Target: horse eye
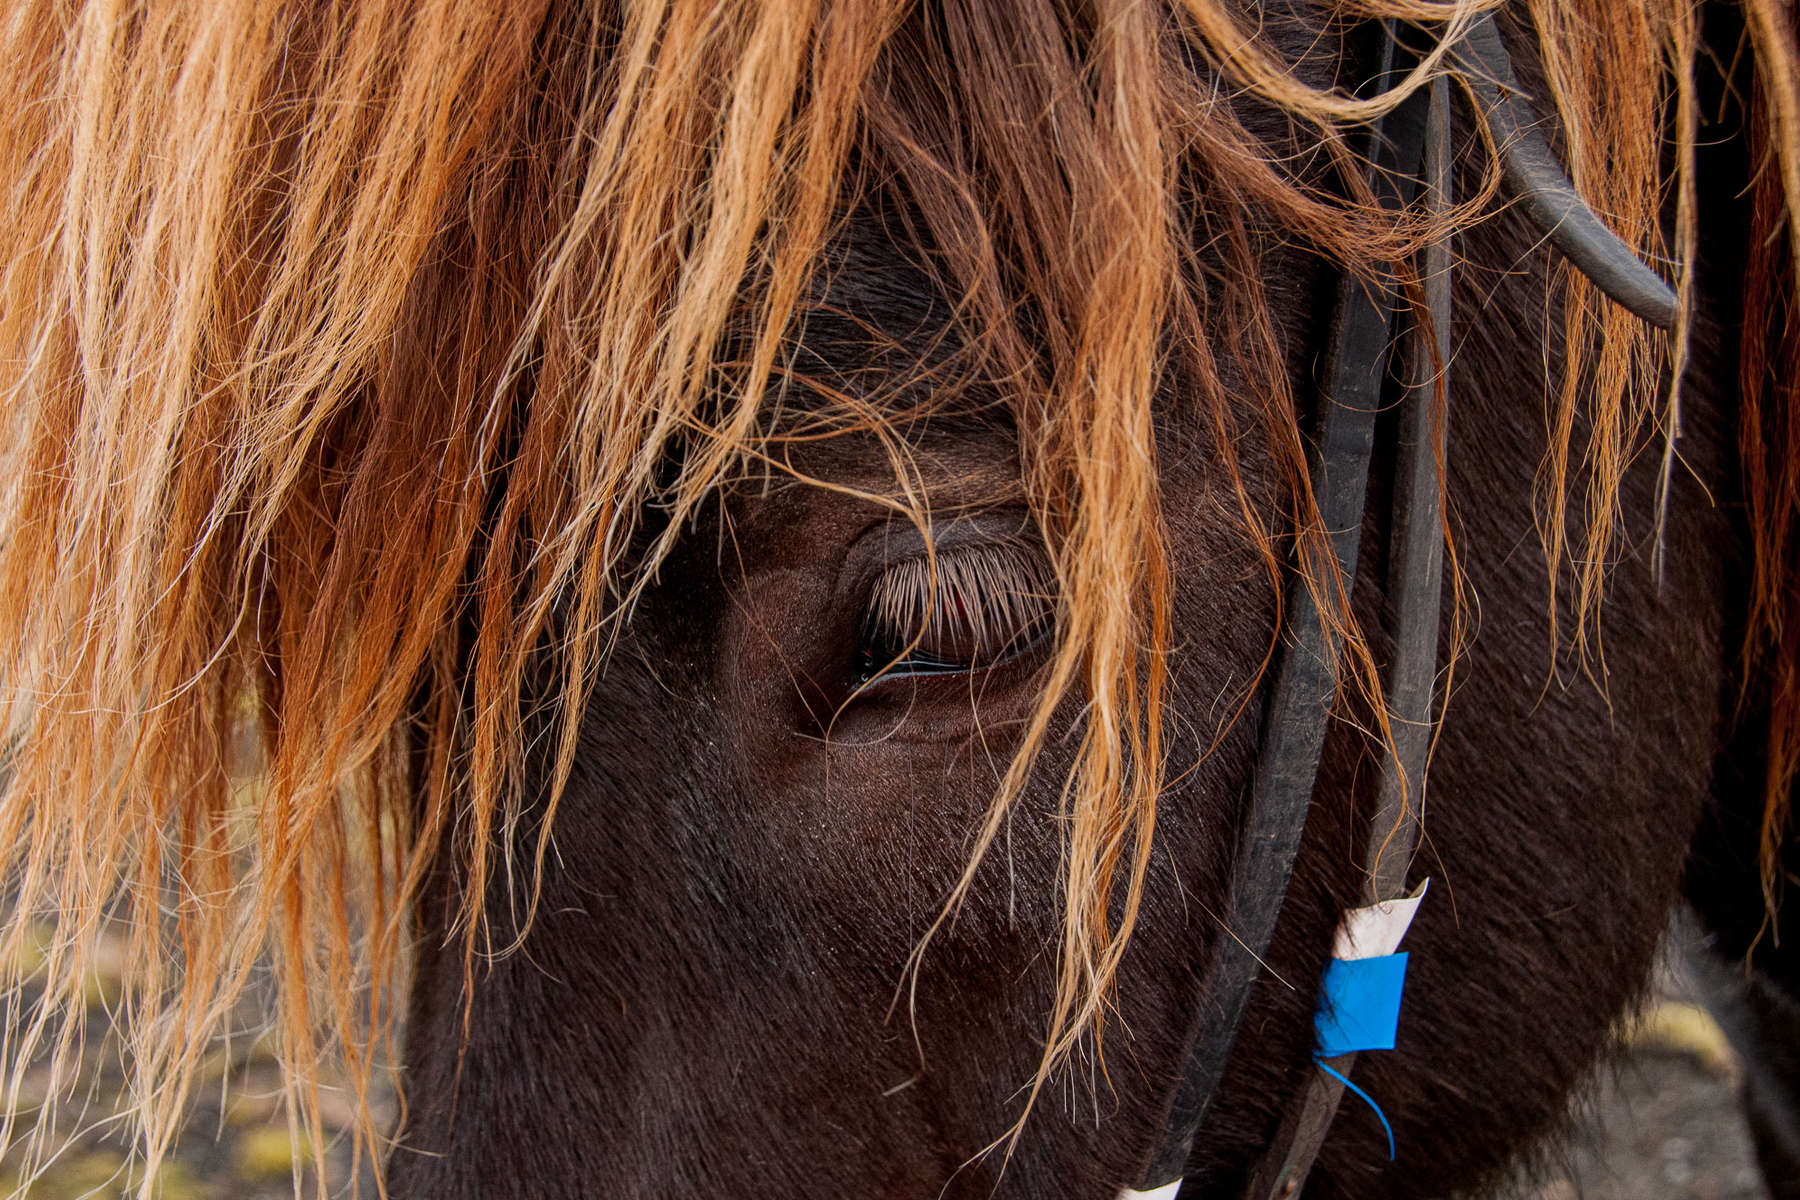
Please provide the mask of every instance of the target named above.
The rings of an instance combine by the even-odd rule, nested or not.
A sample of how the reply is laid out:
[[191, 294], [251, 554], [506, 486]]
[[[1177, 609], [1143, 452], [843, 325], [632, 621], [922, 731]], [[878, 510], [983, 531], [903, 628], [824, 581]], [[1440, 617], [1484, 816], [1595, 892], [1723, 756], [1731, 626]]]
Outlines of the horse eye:
[[1040, 644], [1053, 628], [1055, 581], [1042, 551], [1021, 541], [996, 541], [941, 550], [935, 557], [921, 556], [888, 565], [872, 584], [864, 609], [855, 666], [855, 685], [859, 688], [891, 679], [976, 673], [1015, 659]]

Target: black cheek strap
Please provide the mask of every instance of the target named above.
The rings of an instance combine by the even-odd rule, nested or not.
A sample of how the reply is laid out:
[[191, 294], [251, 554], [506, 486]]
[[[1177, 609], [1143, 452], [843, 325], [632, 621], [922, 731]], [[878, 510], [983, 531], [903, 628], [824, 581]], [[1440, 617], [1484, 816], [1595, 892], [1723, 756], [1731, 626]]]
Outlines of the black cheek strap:
[[[1441, 494], [1448, 390], [1439, 378], [1450, 360], [1450, 248], [1441, 242], [1426, 249], [1418, 265], [1430, 320], [1416, 321], [1391, 290], [1345, 277], [1340, 279], [1324, 362], [1310, 483], [1345, 586], [1355, 577], [1377, 414], [1387, 400], [1401, 404], [1386, 591], [1394, 653], [1384, 682], [1392, 736], [1364, 854], [1370, 904], [1401, 897], [1419, 836], [1425, 770], [1433, 732], [1433, 687], [1437, 671], [1443, 565]], [[1315, 786], [1320, 754], [1336, 695], [1337, 644], [1299, 571], [1289, 581], [1258, 756], [1233, 861], [1222, 939], [1189, 1019], [1184, 1068], [1166, 1106], [1162, 1134], [1132, 1193], [1173, 1197], [1226, 1066], [1284, 900]], [[1651, 324], [1668, 329], [1679, 315], [1675, 295], [1579, 198], [1527, 111], [1497, 29], [1485, 12], [1471, 25], [1456, 53], [1456, 70], [1501, 157], [1504, 181], [1542, 233], [1606, 294]], [[1371, 189], [1384, 206], [1399, 212], [1423, 195], [1426, 211], [1441, 218], [1451, 207], [1449, 79], [1440, 77], [1373, 122], [1367, 134]], [[1356, 1055], [1321, 1060], [1287, 1109], [1274, 1139], [1250, 1170], [1244, 1200], [1270, 1200], [1297, 1195], [1330, 1126]], [[1394, 22], [1381, 22], [1379, 89], [1392, 86], [1417, 57], [1396, 39]], [[1398, 324], [1405, 356], [1398, 398], [1383, 393]]]

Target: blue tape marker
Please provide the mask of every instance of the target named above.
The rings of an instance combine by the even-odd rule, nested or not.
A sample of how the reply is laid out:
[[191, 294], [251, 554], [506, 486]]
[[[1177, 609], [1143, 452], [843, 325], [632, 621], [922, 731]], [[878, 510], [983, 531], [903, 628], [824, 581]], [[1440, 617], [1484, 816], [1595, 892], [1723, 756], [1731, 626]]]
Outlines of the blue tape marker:
[[1346, 960], [1334, 958], [1329, 960], [1323, 975], [1319, 1005], [1314, 1019], [1318, 1054], [1326, 1059], [1364, 1050], [1393, 1049], [1408, 956], [1403, 952], [1379, 957]]
[[1335, 1078], [1367, 1104], [1377, 1117], [1386, 1133], [1390, 1160], [1394, 1160], [1396, 1156], [1396, 1149], [1393, 1131], [1385, 1115], [1372, 1097], [1342, 1074], [1331, 1067], [1320, 1058], [1315, 1057], [1315, 1063], [1325, 1072]]

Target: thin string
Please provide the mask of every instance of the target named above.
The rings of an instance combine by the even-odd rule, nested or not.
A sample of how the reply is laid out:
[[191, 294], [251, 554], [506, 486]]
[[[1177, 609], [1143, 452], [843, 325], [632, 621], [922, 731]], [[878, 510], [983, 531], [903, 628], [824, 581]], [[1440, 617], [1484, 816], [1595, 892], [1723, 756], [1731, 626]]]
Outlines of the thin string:
[[1352, 1082], [1347, 1077], [1331, 1067], [1322, 1058], [1315, 1056], [1314, 1061], [1319, 1068], [1337, 1080], [1347, 1089], [1363, 1100], [1372, 1110], [1380, 1122], [1387, 1136], [1390, 1162], [1396, 1158], [1396, 1146], [1393, 1132], [1390, 1124], [1379, 1106], [1369, 1094]]

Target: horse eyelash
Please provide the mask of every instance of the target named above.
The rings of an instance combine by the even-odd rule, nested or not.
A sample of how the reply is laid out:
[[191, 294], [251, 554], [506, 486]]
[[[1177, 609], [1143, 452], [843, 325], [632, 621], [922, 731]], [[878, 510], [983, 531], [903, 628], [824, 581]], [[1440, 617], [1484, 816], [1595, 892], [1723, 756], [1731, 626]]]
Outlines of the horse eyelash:
[[999, 541], [941, 551], [935, 557], [921, 556], [890, 564], [873, 583], [865, 608], [862, 631], [864, 644], [889, 647], [895, 660], [911, 653], [913, 646], [958, 636], [968, 637], [972, 650], [968, 668], [993, 665], [1037, 642], [1052, 627], [1056, 589], [1053, 575], [1041, 552], [1019, 541]]

